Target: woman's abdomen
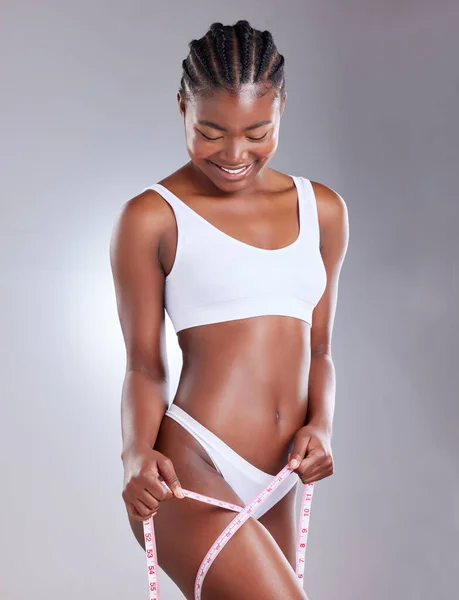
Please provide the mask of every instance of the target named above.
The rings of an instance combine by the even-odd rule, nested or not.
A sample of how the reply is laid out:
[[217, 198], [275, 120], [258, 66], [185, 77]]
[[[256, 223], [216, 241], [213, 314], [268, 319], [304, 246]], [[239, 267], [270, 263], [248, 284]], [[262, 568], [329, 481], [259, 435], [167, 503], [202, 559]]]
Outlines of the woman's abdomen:
[[307, 394], [310, 357], [310, 329], [308, 324], [296, 318], [270, 315], [191, 328], [180, 332], [179, 340], [183, 354], [183, 368], [174, 402], [203, 425], [209, 429], [247, 460], [265, 472], [276, 473], [286, 464], [290, 443], [294, 434], [305, 422], [307, 406]]

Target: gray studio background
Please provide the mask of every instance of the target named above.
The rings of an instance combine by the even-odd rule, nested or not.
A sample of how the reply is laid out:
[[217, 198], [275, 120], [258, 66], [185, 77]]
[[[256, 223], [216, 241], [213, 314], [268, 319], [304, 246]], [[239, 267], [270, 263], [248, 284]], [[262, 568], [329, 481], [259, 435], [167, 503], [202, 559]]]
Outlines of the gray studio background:
[[[4, 600], [148, 599], [146, 557], [130, 531], [122, 497], [120, 398], [126, 357], [117, 316], [107, 248], [115, 216], [123, 203], [188, 160], [175, 96], [190, 39], [202, 36], [215, 19], [229, 25], [244, 17], [256, 28], [271, 30], [281, 53], [286, 57], [288, 99], [274, 168], [324, 183], [339, 192], [348, 204], [351, 239], [342, 274], [333, 345], [338, 384], [333, 443], [336, 473], [315, 487], [305, 573], [310, 600], [449, 600], [457, 594], [459, 555], [458, 395], [457, 390], [458, 324], [458, 50], [459, 5], [452, 0], [236, 1], [225, 7], [211, 0], [193, 2], [103, 1], [1, 2], [1, 230], [1, 448], [0, 597]], [[180, 368], [180, 353], [168, 320], [168, 344], [173, 396]], [[161, 570], [163, 600], [183, 598], [176, 587]]]

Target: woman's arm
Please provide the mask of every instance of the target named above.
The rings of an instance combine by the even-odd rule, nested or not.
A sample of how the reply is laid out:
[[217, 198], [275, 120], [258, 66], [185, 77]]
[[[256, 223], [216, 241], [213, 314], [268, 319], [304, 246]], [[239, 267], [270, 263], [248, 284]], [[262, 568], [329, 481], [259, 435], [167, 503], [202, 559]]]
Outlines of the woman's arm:
[[332, 432], [335, 398], [335, 372], [331, 350], [332, 333], [338, 297], [338, 284], [341, 268], [347, 251], [349, 235], [348, 213], [346, 205], [341, 196], [329, 188], [319, 183], [314, 183], [314, 190], [316, 195], [320, 228], [320, 248], [327, 275], [327, 286], [313, 313], [311, 333], [311, 359], [308, 389], [308, 407], [306, 424], [316, 425], [331, 436]]
[[314, 190], [317, 200], [320, 229], [320, 249], [327, 275], [327, 286], [313, 313], [311, 335], [311, 358], [308, 385], [308, 407], [305, 425], [298, 430], [294, 437], [293, 449], [288, 458], [290, 467], [295, 470], [304, 484], [308, 484], [332, 475], [334, 471], [331, 443], [335, 397], [335, 372], [331, 352], [331, 341], [338, 294], [338, 282], [348, 243], [348, 218], [347, 209], [343, 199], [335, 192], [322, 184], [314, 183]]
[[163, 294], [164, 286], [164, 272], [158, 259], [159, 241], [164, 227], [160, 203], [155, 202], [156, 192], [147, 191], [123, 204], [114, 226], [110, 243], [110, 260], [115, 288], [118, 312], [126, 349], [126, 371], [121, 398], [122, 458], [130, 448], [147, 446], [151, 449], [155, 443], [161, 421], [167, 408], [168, 378], [165, 338]]

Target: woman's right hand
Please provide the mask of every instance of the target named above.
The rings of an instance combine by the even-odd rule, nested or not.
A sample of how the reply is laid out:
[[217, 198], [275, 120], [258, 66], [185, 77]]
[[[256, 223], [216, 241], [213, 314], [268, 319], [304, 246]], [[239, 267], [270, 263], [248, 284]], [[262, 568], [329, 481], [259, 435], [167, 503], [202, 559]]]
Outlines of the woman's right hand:
[[143, 521], [147, 520], [158, 511], [160, 503], [174, 497], [181, 498], [185, 497], [171, 460], [159, 452], [144, 446], [137, 446], [123, 451], [122, 458], [124, 469], [124, 478], [122, 495], [129, 517], [135, 520]]

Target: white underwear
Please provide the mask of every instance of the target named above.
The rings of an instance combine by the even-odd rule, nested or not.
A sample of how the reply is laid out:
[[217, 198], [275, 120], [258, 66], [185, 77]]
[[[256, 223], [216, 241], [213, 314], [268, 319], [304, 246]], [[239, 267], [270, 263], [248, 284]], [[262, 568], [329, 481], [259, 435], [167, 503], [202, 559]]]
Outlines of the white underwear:
[[[173, 419], [189, 432], [200, 444], [213, 462], [214, 466], [243, 502], [246, 505], [251, 501], [272, 481], [274, 476], [259, 469], [240, 455], [213, 433], [173, 402], [164, 414]], [[288, 493], [300, 480], [299, 475], [289, 476], [272, 494], [252, 515], [256, 519], [262, 516]], [[288, 450], [293, 450], [293, 440]]]

